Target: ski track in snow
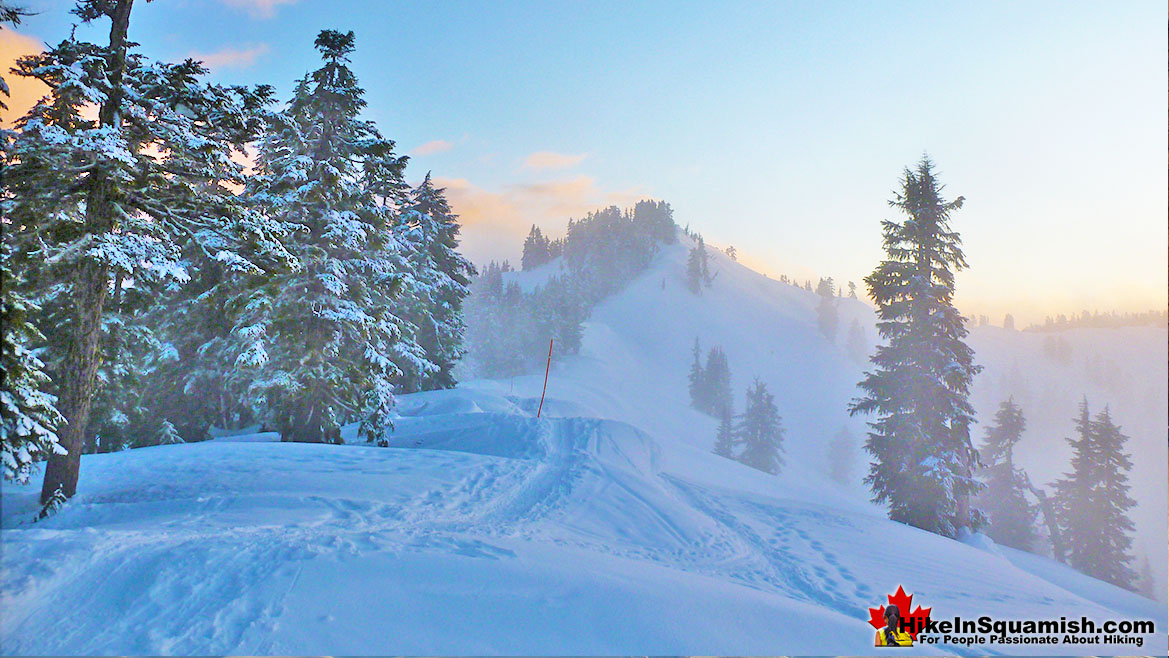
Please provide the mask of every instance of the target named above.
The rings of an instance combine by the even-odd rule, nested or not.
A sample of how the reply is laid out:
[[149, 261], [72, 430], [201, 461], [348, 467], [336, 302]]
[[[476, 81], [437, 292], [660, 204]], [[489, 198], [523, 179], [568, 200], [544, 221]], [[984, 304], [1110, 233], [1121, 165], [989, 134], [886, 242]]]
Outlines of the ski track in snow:
[[[580, 418], [513, 419], [508, 431], [516, 455], [507, 457], [462, 451], [441, 432], [430, 432], [422, 446], [408, 449], [244, 443], [252, 458], [219, 462], [221, 477], [201, 496], [188, 487], [163, 481], [130, 489], [121, 482], [78, 497], [59, 516], [39, 525], [10, 517], [5, 529], [3, 651], [7, 654], [52, 651], [153, 654], [281, 652], [295, 648], [279, 643], [287, 597], [296, 590], [303, 565], [318, 558], [350, 563], [371, 555], [430, 554], [484, 560], [516, 560], [515, 541], [597, 552], [709, 576], [853, 617], [883, 599], [821, 536], [845, 536], [862, 543], [871, 520], [802, 501], [764, 500], [659, 471], [658, 446], [641, 432], [618, 422]], [[330, 472], [323, 463], [376, 477], [415, 470], [445, 473], [447, 477], [388, 501], [321, 491], [282, 499], [263, 492], [245, 498], [228, 484], [263, 479], [272, 451], [305, 452], [274, 457], [282, 467]], [[596, 505], [618, 506], [654, 532], [641, 536], [635, 531], [607, 533], [589, 522]], [[235, 524], [234, 512], [258, 503], [291, 512], [286, 522], [263, 525]], [[58, 610], [124, 610], [117, 618], [79, 613], [46, 640], [41, 625]], [[160, 514], [152, 528], [124, 524], [132, 508], [149, 516], [177, 500], [184, 506], [178, 514]], [[57, 567], [35, 557], [35, 551], [59, 543], [67, 547], [51, 555], [65, 566]], [[192, 451], [233, 445], [195, 445], [147, 450]], [[7, 568], [33, 563], [36, 571]], [[125, 459], [134, 453], [105, 456], [107, 460]], [[424, 447], [446, 441], [447, 450]]]

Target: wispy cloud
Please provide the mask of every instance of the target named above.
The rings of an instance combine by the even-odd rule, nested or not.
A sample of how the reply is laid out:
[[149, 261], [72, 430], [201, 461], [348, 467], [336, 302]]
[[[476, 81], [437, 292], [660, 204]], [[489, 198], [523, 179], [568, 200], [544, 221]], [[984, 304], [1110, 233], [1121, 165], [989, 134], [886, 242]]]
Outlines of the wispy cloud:
[[425, 156], [439, 153], [451, 150], [455, 144], [446, 140], [440, 139], [427, 142], [413, 149], [410, 153], [416, 156]]
[[523, 163], [523, 169], [540, 170], [557, 170], [569, 168], [578, 165], [586, 158], [586, 154], [565, 154], [548, 151], [541, 151], [532, 153], [526, 157]]
[[18, 58], [43, 51], [43, 46], [40, 41], [18, 33], [3, 26], [0, 30], [0, 73], [4, 78], [10, 89], [10, 96], [0, 98], [9, 109], [1, 111], [0, 124], [9, 128], [16, 120], [26, 114], [29, 109], [48, 92], [48, 87], [37, 80], [13, 75], [9, 72]]
[[255, 18], [271, 18], [275, 16], [278, 5], [293, 4], [299, 0], [220, 0], [225, 4], [246, 11]]
[[211, 70], [217, 70], [235, 68], [246, 68], [254, 65], [258, 58], [268, 53], [270, 49], [268, 45], [262, 43], [245, 49], [227, 48], [211, 53], [201, 53], [195, 52], [188, 55], [193, 59], [201, 61]]
[[485, 189], [463, 178], [435, 178], [435, 184], [446, 188], [447, 196], [463, 227], [463, 249], [477, 264], [493, 259], [516, 259], [519, 255], [523, 239], [532, 224], [542, 225], [549, 234], [557, 235], [563, 232], [569, 218], [581, 218], [590, 211], [613, 205], [626, 208], [649, 195], [637, 189], [603, 190], [592, 177], [581, 175], [563, 180], [506, 185], [497, 190]]

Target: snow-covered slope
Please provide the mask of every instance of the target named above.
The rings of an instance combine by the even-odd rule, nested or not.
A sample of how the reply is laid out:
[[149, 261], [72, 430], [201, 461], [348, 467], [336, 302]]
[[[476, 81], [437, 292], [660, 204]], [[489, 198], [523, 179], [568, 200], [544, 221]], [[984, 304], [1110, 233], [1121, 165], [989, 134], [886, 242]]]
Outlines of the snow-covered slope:
[[[594, 311], [580, 356], [555, 360], [542, 419], [534, 418], [543, 374], [402, 397], [391, 448], [280, 444], [255, 435], [85, 457], [79, 493], [56, 517], [34, 524], [35, 488], [4, 486], [0, 651], [7, 653], [673, 654], [868, 653], [873, 638], [867, 610], [901, 585], [941, 616], [1152, 618], [1164, 630], [1166, 608], [1024, 553], [952, 541], [886, 520], [860, 487], [827, 484], [824, 444], [844, 425], [860, 438], [864, 426], [843, 412], [860, 368], [815, 331], [814, 295], [767, 279], [719, 256], [715, 289], [696, 299], [681, 284], [685, 244], [664, 250], [649, 271]], [[776, 478], [709, 454], [715, 423], [688, 408], [685, 378], [694, 337], [727, 350], [738, 393], [757, 375], [774, 390], [788, 430], [786, 470]], [[1146, 637], [1141, 652], [1166, 653], [1164, 632]], [[844, 328], [853, 315], [872, 320], [860, 302], [844, 302]], [[1132, 652], [1134, 647], [1085, 646], [1085, 653]]]

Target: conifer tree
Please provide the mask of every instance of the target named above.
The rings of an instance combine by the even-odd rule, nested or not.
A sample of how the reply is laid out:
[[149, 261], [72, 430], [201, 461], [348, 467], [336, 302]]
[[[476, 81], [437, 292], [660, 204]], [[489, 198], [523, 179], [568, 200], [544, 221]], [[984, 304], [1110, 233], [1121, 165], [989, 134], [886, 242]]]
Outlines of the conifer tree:
[[524, 243], [521, 262], [522, 271], [529, 271], [551, 260], [551, 242], [534, 223]]
[[[0, 355], [0, 436], [3, 479], [23, 484], [29, 481], [36, 462], [45, 459], [50, 454], [62, 452], [56, 432], [58, 426], [63, 420], [55, 406], [56, 398], [44, 390], [50, 378], [44, 371], [44, 364], [35, 354], [35, 346], [45, 338], [31, 321], [31, 316], [40, 310], [19, 292], [14, 268], [12, 246], [6, 238], [0, 245], [0, 316], [2, 351]], [[0, 1], [0, 23], [19, 24], [25, 12], [19, 8]], [[8, 110], [3, 98], [9, 96], [9, 88], [0, 71], [0, 109]], [[6, 150], [9, 140], [9, 132], [0, 130], [0, 143]], [[4, 221], [3, 232], [9, 230]], [[6, 156], [0, 167], [8, 161]], [[0, 169], [0, 181], [4, 175]]]
[[868, 347], [864, 332], [857, 319], [854, 318], [850, 324], [846, 341], [846, 345], [849, 356], [855, 363], [862, 364], [866, 362], [868, 355]]
[[734, 448], [737, 442], [733, 420], [733, 410], [729, 408], [725, 408], [719, 417], [719, 424], [713, 451], [715, 455], [730, 459], [734, 458]]
[[0, 320], [3, 326], [0, 363], [0, 441], [2, 445], [3, 479], [23, 484], [29, 481], [36, 463], [52, 454], [65, 453], [58, 441], [57, 428], [64, 421], [55, 406], [55, 397], [43, 391], [49, 378], [44, 371], [44, 365], [34, 352], [34, 346], [44, 338], [28, 319], [31, 312], [36, 310], [16, 289], [13, 271], [10, 266], [11, 247], [5, 240], [0, 246], [0, 294], [3, 298]]
[[164, 418], [161, 422], [154, 438], [154, 445], [168, 445], [184, 443], [185, 442], [174, 425], [168, 420]]
[[741, 462], [753, 468], [772, 474], [778, 474], [784, 465], [783, 454], [784, 429], [774, 399], [763, 382], [756, 378], [752, 386], [747, 389], [746, 405], [735, 430], [737, 438], [744, 448], [738, 458]]
[[1127, 438], [1113, 421], [1107, 406], [1093, 420], [1090, 416], [1086, 398], [1081, 404], [1076, 424], [1076, 438], [1068, 440], [1073, 449], [1072, 470], [1056, 483], [1057, 504], [1070, 565], [1083, 573], [1121, 587], [1135, 589], [1136, 575], [1130, 566], [1133, 524], [1127, 513], [1136, 503], [1129, 495], [1128, 473], [1133, 464], [1123, 448]]
[[701, 295], [703, 287], [710, 288], [713, 280], [709, 270], [708, 256], [702, 236], [698, 235], [695, 239], [697, 244], [689, 251], [686, 275], [688, 288], [693, 294]]
[[1147, 554], [1142, 555], [1140, 570], [1138, 579], [1139, 587], [1138, 592], [1143, 596], [1151, 600], [1156, 600], [1156, 593], [1157, 584], [1152, 572], [1150, 561]]
[[348, 62], [354, 47], [354, 34], [323, 30], [314, 42], [325, 63], [297, 82], [287, 108], [272, 118], [272, 125], [260, 146], [256, 173], [249, 185], [248, 196], [270, 216], [298, 226], [287, 242], [301, 267], [278, 274], [254, 291], [234, 332], [254, 341], [242, 354], [238, 364], [255, 371], [250, 389], [263, 416], [285, 441], [338, 442], [341, 423], [361, 421], [360, 433], [367, 440], [380, 440], [389, 426], [395, 379], [407, 371], [418, 377], [436, 372], [415, 339], [417, 329], [398, 315], [395, 300], [406, 285], [403, 253], [410, 248], [393, 228], [399, 224], [394, 209], [404, 202], [403, 158], [393, 155], [394, 142], [383, 138], [373, 124], [358, 117], [366, 101]]
[[692, 352], [692, 362], [688, 377], [688, 388], [692, 407], [700, 410], [706, 407], [705, 401], [706, 397], [704, 390], [705, 375], [701, 361], [701, 355], [699, 339], [696, 336]]
[[852, 481], [855, 462], [855, 440], [846, 427], [842, 427], [828, 444], [827, 455], [829, 466], [829, 477], [839, 484], [845, 485]]
[[731, 387], [731, 377], [728, 360], [724, 351], [720, 347], [716, 346], [710, 349], [703, 369], [702, 404], [701, 410], [714, 417], [719, 417], [733, 406], [733, 393]]
[[1009, 330], [1015, 330], [1015, 321], [1011, 313], [1005, 314], [1003, 328]]
[[676, 234], [677, 228], [674, 222], [672, 209], [668, 203], [664, 201], [641, 200], [636, 203], [633, 209], [633, 222], [641, 231], [655, 242], [660, 242], [666, 244], [674, 244], [677, 240]]
[[848, 297], [851, 299], [857, 299], [856, 289], [857, 289], [855, 282], [849, 280], [848, 287]]
[[[48, 95], [17, 122], [18, 129], [5, 156], [4, 187], [5, 240], [12, 240], [22, 279], [45, 286], [36, 291], [39, 305], [47, 294], [69, 313], [55, 332], [60, 341], [50, 347], [60, 368], [52, 374], [64, 423], [58, 434], [66, 454], [49, 456], [41, 498], [43, 502], [75, 494], [81, 455], [96, 393], [108, 299], [117, 278], [132, 279], [138, 288], [185, 283], [205, 261], [219, 261], [232, 271], [253, 271], [251, 252], [280, 247], [272, 227], [250, 213], [225, 185], [242, 183], [240, 167], [229, 156], [253, 138], [258, 127], [253, 111], [268, 91], [210, 85], [199, 80], [208, 70], [192, 59], [177, 63], [152, 62], [134, 51], [127, 34], [133, 0], [80, 0], [73, 11], [84, 23], [110, 19], [109, 44], [101, 45], [70, 38], [42, 53], [20, 59], [15, 73], [37, 79], [48, 87]], [[96, 120], [83, 115], [87, 108], [97, 108]], [[198, 251], [194, 262], [186, 256]]]
[[[434, 186], [428, 171], [423, 181], [411, 193], [403, 224], [408, 228], [410, 237], [409, 280], [409, 295], [413, 300], [413, 312], [407, 318], [416, 329], [416, 340], [427, 361], [436, 367], [419, 373], [408, 390], [429, 390], [455, 387], [454, 368], [465, 352], [464, 343], [466, 327], [463, 315], [464, 300], [469, 293], [470, 280], [475, 272], [473, 265], [457, 251], [460, 226], [445, 197], [444, 190]], [[407, 369], [409, 364], [399, 364], [400, 368]]]
[[982, 478], [986, 486], [977, 499], [980, 507], [986, 515], [989, 523], [987, 534], [998, 543], [1025, 551], [1031, 551], [1035, 537], [1035, 527], [1037, 511], [1028, 501], [1025, 494], [1027, 487], [1026, 480], [1021, 470], [1016, 468], [1013, 461], [1013, 448], [1021, 439], [1026, 427], [1026, 420], [1021, 409], [1014, 403], [1012, 397], [1001, 403], [992, 424], [987, 427], [981, 452]]
[[953, 306], [954, 272], [967, 266], [958, 234], [950, 228], [950, 215], [962, 206], [963, 198], [945, 202], [931, 162], [924, 157], [915, 170], [905, 170], [900, 191], [889, 204], [907, 216], [903, 222], [883, 221], [884, 248], [888, 257], [865, 280], [878, 310], [878, 330], [884, 342], [869, 361], [875, 366], [858, 385], [865, 394], [850, 405], [850, 414], [876, 414], [865, 447], [874, 457], [867, 481], [875, 502], [888, 504], [891, 519], [954, 538], [963, 527], [978, 528], [981, 516], [969, 506], [969, 497], [981, 487], [972, 474], [979, 460], [970, 438], [970, 427], [975, 421], [968, 399], [970, 383], [980, 368], [973, 363], [973, 352], [964, 342], [967, 332], [964, 319]]
[[817, 285], [816, 292], [820, 297], [820, 301], [817, 310], [818, 327], [821, 333], [831, 342], [835, 342], [839, 319], [835, 299], [835, 287], [832, 277], [822, 278]]
[[[9, 24], [13, 26], [19, 25], [23, 17], [29, 15], [26, 10], [18, 6], [12, 5], [7, 2], [0, 2], [0, 24]], [[9, 109], [2, 97], [6, 97], [10, 96], [10, 89], [3, 75], [3, 71], [0, 71], [0, 110], [7, 110]], [[0, 138], [3, 138], [2, 132]]]
[[687, 287], [693, 295], [701, 295], [703, 286], [703, 256], [698, 245], [690, 249], [688, 256], [686, 270], [686, 279]]

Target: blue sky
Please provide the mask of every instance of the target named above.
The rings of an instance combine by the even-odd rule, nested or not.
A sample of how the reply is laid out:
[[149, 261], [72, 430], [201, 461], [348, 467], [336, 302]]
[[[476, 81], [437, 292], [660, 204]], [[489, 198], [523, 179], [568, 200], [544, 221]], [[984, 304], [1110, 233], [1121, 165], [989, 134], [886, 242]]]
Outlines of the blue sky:
[[[568, 219], [593, 207], [650, 196], [671, 201], [679, 223], [692, 225], [716, 245], [734, 244], [753, 267], [772, 273], [859, 281], [879, 261], [879, 220], [893, 216], [886, 204], [902, 168], [929, 151], [952, 195], [965, 195], [968, 206], [955, 216], [973, 269], [959, 277], [959, 303], [965, 313], [1013, 314], [1028, 321], [1062, 311], [1165, 308], [1167, 259], [1166, 8], [1164, 2], [788, 3], [350, 2], [254, 0], [158, 0], [137, 3], [130, 36], [157, 58], [205, 57], [219, 82], [274, 84], [284, 98], [293, 80], [318, 64], [311, 42], [320, 28], [353, 29], [358, 37], [353, 66], [367, 92], [368, 116], [411, 157], [410, 179], [431, 170], [449, 187], [454, 204], [466, 219], [466, 248], [475, 259], [518, 256], [519, 234], [536, 221], [557, 235]], [[69, 33], [68, 1], [24, 0], [38, 14], [4, 37], [54, 43]], [[105, 27], [80, 34], [100, 39]]]

